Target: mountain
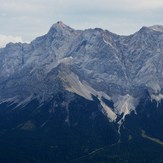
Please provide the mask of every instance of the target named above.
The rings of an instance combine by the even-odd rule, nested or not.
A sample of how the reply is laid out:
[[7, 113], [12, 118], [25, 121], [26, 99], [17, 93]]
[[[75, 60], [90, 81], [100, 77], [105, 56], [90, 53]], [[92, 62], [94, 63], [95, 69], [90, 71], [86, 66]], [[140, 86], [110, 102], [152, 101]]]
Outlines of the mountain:
[[143, 27], [137, 32], [128, 36], [121, 36], [99, 28], [82, 30], [76, 30], [66, 25], [62, 22], [56, 22], [50, 29], [46, 35], [37, 38], [30, 43], [8, 43], [5, 48], [0, 48], [0, 138], [2, 146], [0, 149], [1, 154], [0, 159], [1, 162], [107, 162], [144, 162], [162, 162], [163, 142], [162, 132], [163, 122], [163, 102], [163, 26], [157, 25], [149, 27]]

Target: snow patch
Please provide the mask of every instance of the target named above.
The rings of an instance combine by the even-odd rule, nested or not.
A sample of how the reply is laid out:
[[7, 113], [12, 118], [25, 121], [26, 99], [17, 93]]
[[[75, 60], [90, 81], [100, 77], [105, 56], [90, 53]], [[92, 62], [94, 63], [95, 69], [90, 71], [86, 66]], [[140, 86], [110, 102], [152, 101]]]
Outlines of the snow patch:
[[104, 43], [106, 43], [108, 45], [117, 52], [117, 49], [111, 44], [111, 40], [110, 43], [108, 39], [107, 41], [107, 35], [106, 37], [103, 33], [103, 39]]

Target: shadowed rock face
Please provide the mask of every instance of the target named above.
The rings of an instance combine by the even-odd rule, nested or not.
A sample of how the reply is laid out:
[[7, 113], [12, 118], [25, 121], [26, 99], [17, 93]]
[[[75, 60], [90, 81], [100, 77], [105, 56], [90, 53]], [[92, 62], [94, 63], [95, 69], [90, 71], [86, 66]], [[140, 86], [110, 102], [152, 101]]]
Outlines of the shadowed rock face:
[[[90, 100], [91, 95], [96, 96], [101, 100], [104, 97], [108, 96], [109, 100], [113, 101], [114, 105], [109, 111], [114, 117], [121, 114], [128, 115], [138, 104], [146, 89], [153, 98], [158, 101], [162, 99], [163, 75], [163, 37], [162, 26], [143, 27], [137, 32], [129, 36], [119, 36], [108, 31], [97, 28], [84, 30], [75, 30], [60, 22], [58, 22], [52, 26], [47, 34], [37, 38], [29, 44], [23, 44], [19, 43], [15, 44], [10, 43], [4, 48], [0, 50], [0, 101], [15, 101], [18, 103], [23, 101], [27, 102], [36, 97], [42, 102], [52, 98], [52, 95], [56, 93], [61, 89], [75, 93], [85, 98]], [[108, 110], [102, 102], [103, 108], [107, 113]], [[107, 117], [111, 119], [111, 115]], [[69, 75], [73, 78], [68, 77]]]

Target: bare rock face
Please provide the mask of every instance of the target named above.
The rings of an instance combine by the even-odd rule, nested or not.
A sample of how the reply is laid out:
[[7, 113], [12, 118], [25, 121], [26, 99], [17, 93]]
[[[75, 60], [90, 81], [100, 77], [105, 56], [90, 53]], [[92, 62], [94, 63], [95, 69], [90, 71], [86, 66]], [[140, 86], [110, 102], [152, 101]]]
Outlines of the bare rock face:
[[[16, 43], [18, 44], [9, 43], [5, 48], [0, 49], [0, 102], [8, 101], [22, 104], [27, 103], [36, 97], [40, 102], [44, 102], [52, 98], [59, 90], [71, 92], [90, 100], [94, 101], [93, 97], [97, 97], [106, 114], [110, 121], [116, 121], [117, 115], [123, 115], [121, 120], [119, 120], [119, 124], [124, 120], [125, 116], [135, 109], [139, 103], [139, 99], [147, 92], [150, 94], [151, 98], [158, 102], [162, 99], [163, 77], [163, 27], [161, 26], [143, 27], [137, 32], [129, 36], [120, 36], [99, 28], [83, 30], [76, 30], [69, 27], [62, 22], [58, 22], [52, 26], [47, 34], [37, 38], [29, 44]], [[114, 105], [112, 107], [107, 105], [105, 100], [112, 101]]]

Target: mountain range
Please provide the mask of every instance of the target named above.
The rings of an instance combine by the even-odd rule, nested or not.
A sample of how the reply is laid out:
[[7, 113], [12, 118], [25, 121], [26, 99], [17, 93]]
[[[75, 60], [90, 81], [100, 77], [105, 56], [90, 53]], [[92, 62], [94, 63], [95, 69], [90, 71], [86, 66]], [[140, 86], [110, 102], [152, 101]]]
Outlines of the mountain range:
[[2, 147], [0, 147], [0, 161], [3, 162], [149, 162], [163, 162], [163, 158], [161, 154], [163, 151], [163, 133], [162, 129], [163, 125], [163, 58], [163, 26], [157, 25], [149, 27], [143, 27], [137, 32], [128, 36], [122, 36], [100, 28], [81, 30], [76, 30], [59, 21], [51, 27], [48, 33], [35, 39], [30, 43], [8, 43], [5, 48], [0, 48], [0, 136]]

